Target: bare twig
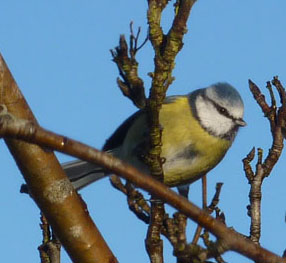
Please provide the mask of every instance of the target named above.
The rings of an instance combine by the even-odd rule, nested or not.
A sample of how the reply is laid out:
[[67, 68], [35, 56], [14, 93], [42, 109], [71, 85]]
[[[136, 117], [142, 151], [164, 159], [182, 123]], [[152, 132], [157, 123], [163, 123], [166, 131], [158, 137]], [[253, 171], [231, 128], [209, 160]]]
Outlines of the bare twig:
[[218, 263], [225, 263], [225, 262], [221, 256], [224, 252], [224, 248], [225, 249], [223, 245], [219, 240], [215, 242], [211, 241], [209, 237], [209, 233], [206, 231], [203, 232], [202, 238], [208, 250], [208, 257], [212, 257], [215, 258]]
[[144, 198], [143, 194], [142, 194], [137, 190], [135, 189], [131, 183], [127, 182], [126, 184], [127, 194], [127, 200], [129, 207], [130, 210], [133, 211], [136, 216], [141, 220], [147, 224], [151, 223], [150, 222], [150, 217], [151, 209], [150, 207]]
[[[207, 179], [205, 174], [202, 178], [202, 197], [203, 203], [202, 208], [205, 210], [207, 206]], [[201, 234], [202, 228], [200, 225], [198, 225], [195, 232], [192, 242], [192, 244], [197, 244], [198, 241]]]
[[178, 212], [174, 214], [174, 221], [176, 222], [177, 228], [177, 237], [178, 241], [177, 246], [183, 248], [181, 247], [186, 246], [187, 242], [186, 232], [187, 222], [187, 217], [182, 213]]
[[[52, 242], [54, 241], [49, 241], [44, 245], [39, 247], [39, 250], [44, 251], [47, 255], [49, 259], [48, 263], [60, 263], [60, 243]], [[46, 262], [45, 260], [44, 262]]]
[[145, 108], [146, 100], [143, 80], [138, 76], [138, 63], [136, 60], [135, 56], [138, 50], [146, 43], [148, 39], [146, 39], [140, 47], [137, 47], [140, 30], [139, 29], [137, 35], [135, 38], [133, 31], [131, 23], [131, 30], [129, 54], [128, 53], [128, 46], [124, 35], [121, 34], [119, 44], [114, 50], [111, 50], [112, 57], [118, 68], [120, 76], [121, 76], [122, 80], [119, 78], [117, 79], [117, 83], [123, 94], [124, 95], [131, 99], [135, 106], [141, 109]]
[[219, 202], [219, 199], [221, 191], [223, 185], [224, 184], [220, 182], [216, 184], [216, 190], [214, 195], [210, 204], [207, 208], [207, 210], [211, 213], [216, 209]]
[[250, 165], [250, 164], [254, 157], [255, 152], [254, 147], [251, 151], [243, 160], [245, 174], [251, 186], [249, 195], [250, 203], [248, 207], [248, 214], [251, 218], [250, 233], [250, 238], [254, 243], [259, 243], [261, 228], [261, 205], [262, 193], [261, 189], [263, 181], [271, 172], [278, 160], [282, 152], [283, 146], [283, 127], [285, 127], [286, 111], [286, 95], [285, 90], [277, 77], [274, 77], [272, 83], [276, 88], [279, 94], [281, 105], [278, 109], [272, 87], [271, 82], [267, 82], [267, 88], [270, 94], [271, 102], [271, 106], [269, 106], [265, 100], [265, 98], [258, 87], [250, 80], [249, 81], [250, 90], [258, 104], [269, 121], [273, 140], [273, 142], [268, 154], [263, 162], [263, 153], [262, 149], [258, 149], [258, 157], [256, 167], [255, 173]]
[[253, 242], [258, 243], [260, 238], [261, 228], [261, 205], [262, 193], [261, 188], [264, 177], [264, 172], [262, 166], [262, 153], [261, 149], [258, 149], [258, 155], [259, 155], [256, 167], [256, 171], [254, 175], [250, 163], [253, 160], [255, 152], [253, 148], [246, 158], [243, 159], [245, 173], [249, 183], [251, 186], [249, 195], [250, 203], [248, 207], [248, 214], [251, 218], [250, 234], [250, 238]]
[[[257, 85], [253, 82], [250, 79], [249, 82], [249, 86], [252, 93], [254, 97], [254, 98], [257, 102], [261, 108], [266, 117], [270, 120], [268, 121], [272, 121], [274, 120], [274, 116], [272, 115], [276, 112], [273, 113], [272, 109], [268, 105], [266, 101], [265, 102], [265, 97], [261, 92]], [[275, 108], [273, 104], [273, 107], [275, 110], [276, 106]]]
[[47, 252], [44, 248], [44, 245], [48, 243], [49, 242], [51, 238], [50, 227], [46, 219], [42, 213], [41, 218], [41, 222], [40, 227], [41, 225], [43, 239], [42, 241], [42, 245], [38, 247], [38, 248], [40, 255], [41, 263], [51, 263], [51, 260]]
[[244, 159], [242, 160], [243, 162], [244, 167], [244, 171], [249, 182], [253, 180], [254, 176], [255, 176], [251, 166], [250, 165], [251, 161], [254, 159], [255, 153], [255, 148], [253, 147], [252, 149]]
[[123, 194], [127, 195], [127, 190], [123, 183], [121, 181], [119, 177], [115, 175], [112, 175], [108, 178], [110, 178], [111, 185], [116, 189], [123, 193]]
[[[214, 211], [216, 211], [219, 213], [220, 211], [217, 206], [219, 202], [219, 198], [221, 190], [223, 183], [217, 183], [216, 186], [216, 191], [209, 206], [207, 206], [205, 205], [206, 199], [203, 203], [204, 208], [203, 209], [210, 214]], [[200, 225], [198, 225], [195, 232], [192, 242], [192, 244], [197, 244], [198, 241], [202, 230], [202, 226]], [[203, 183], [203, 187], [204, 189], [205, 182], [201, 182]], [[204, 193], [203, 195], [205, 195]]]
[[207, 175], [204, 175], [201, 180], [202, 182], [202, 208], [205, 209], [206, 209], [207, 205]]
[[138, 51], [146, 44], [149, 39], [148, 33], [146, 36], [146, 37], [142, 43], [138, 47], [139, 38], [141, 31], [141, 27], [138, 27], [137, 33], [135, 37], [135, 35], [133, 29], [133, 22], [131, 22], [130, 25], [130, 47], [129, 51], [131, 58], [131, 59], [135, 59], [135, 56]]
[[43, 214], [41, 216], [41, 226], [43, 237], [42, 245], [38, 247], [38, 249], [40, 253], [41, 263], [60, 263], [60, 255], [61, 245], [58, 239], [53, 235], [53, 237], [52, 238], [50, 227], [47, 220]]
[[141, 194], [138, 190], [134, 188], [132, 184], [127, 181], [125, 185], [122, 183], [119, 177], [115, 175], [111, 175], [110, 178], [111, 183], [113, 187], [125, 194], [127, 198], [127, 202], [130, 210], [137, 216], [137, 218], [144, 222], [144, 223], [149, 224], [150, 220], [150, 207], [144, 198], [143, 194]]

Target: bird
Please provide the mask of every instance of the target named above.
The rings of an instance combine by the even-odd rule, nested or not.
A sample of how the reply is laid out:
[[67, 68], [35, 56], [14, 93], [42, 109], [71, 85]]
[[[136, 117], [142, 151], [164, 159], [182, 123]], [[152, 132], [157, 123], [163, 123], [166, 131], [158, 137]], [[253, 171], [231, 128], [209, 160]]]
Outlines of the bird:
[[[243, 120], [244, 108], [243, 101], [238, 91], [232, 86], [225, 82], [219, 82], [204, 88], [195, 90], [185, 95], [166, 96], [159, 113], [159, 122], [162, 129], [162, 137], [161, 156], [164, 160], [162, 167], [164, 176], [163, 183], [169, 187], [177, 187], [180, 193], [185, 196], [188, 196], [189, 185], [203, 176], [216, 166], [221, 161], [232, 144], [240, 127], [246, 126], [246, 122]], [[107, 140], [103, 146], [102, 150], [132, 165], [144, 173], [150, 174], [150, 170], [144, 161], [144, 154], [146, 157], [149, 140], [149, 131], [146, 111], [144, 109], [136, 112], [124, 121]], [[88, 185], [108, 175], [108, 172], [95, 164], [80, 160], [76, 160], [62, 164], [62, 166], [76, 190], [79, 190]]]

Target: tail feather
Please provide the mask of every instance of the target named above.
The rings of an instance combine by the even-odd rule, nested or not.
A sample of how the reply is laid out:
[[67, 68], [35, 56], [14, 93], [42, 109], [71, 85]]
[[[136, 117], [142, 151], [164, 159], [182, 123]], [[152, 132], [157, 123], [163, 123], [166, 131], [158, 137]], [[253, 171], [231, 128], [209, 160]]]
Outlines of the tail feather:
[[77, 160], [73, 161], [62, 164], [62, 166], [73, 185], [76, 190], [79, 190], [95, 181], [96, 181], [106, 176], [106, 174], [102, 168], [95, 164], [80, 160]]

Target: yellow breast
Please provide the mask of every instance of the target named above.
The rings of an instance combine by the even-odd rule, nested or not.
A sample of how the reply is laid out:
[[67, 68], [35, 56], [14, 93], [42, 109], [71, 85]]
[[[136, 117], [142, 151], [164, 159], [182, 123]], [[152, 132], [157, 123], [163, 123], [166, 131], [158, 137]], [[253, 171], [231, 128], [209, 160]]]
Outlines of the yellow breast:
[[224, 156], [231, 144], [231, 141], [210, 135], [207, 131], [202, 128], [196, 118], [194, 118], [189, 106], [189, 102], [187, 97], [179, 97], [172, 102], [164, 104], [160, 112], [160, 122], [163, 128], [162, 141], [162, 152], [161, 157], [165, 158], [166, 162], [163, 164], [164, 174], [164, 183], [170, 186], [175, 186], [190, 183], [198, 179], [219, 163]]

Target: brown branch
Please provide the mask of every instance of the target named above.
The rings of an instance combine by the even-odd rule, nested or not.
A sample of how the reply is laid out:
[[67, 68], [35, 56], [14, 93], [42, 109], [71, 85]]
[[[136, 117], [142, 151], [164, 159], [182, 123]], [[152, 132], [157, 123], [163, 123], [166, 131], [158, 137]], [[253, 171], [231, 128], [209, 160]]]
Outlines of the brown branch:
[[119, 44], [114, 50], [110, 50], [114, 61], [118, 67], [119, 73], [122, 79], [118, 78], [117, 83], [122, 92], [124, 96], [130, 98], [134, 105], [141, 109], [145, 108], [146, 102], [144, 83], [142, 79], [138, 75], [138, 63], [135, 57], [138, 50], [145, 44], [147, 40], [146, 39], [140, 47], [136, 46], [138, 45], [139, 31], [135, 37], [131, 26], [131, 30], [129, 54], [128, 53], [128, 46], [124, 35], [121, 34]]
[[[174, 79], [172, 76], [172, 71], [174, 67], [175, 58], [182, 47], [182, 42], [183, 36], [186, 32], [186, 24], [191, 8], [195, 1], [185, 0], [181, 0], [177, 6], [177, 12], [172, 26], [168, 34], [164, 35], [161, 25], [161, 18], [162, 12], [168, 3], [168, 0], [156, 1], [158, 0], [148, 0], [148, 10], [147, 15], [149, 27], [149, 38], [156, 54], [154, 59], [155, 65], [154, 73], [150, 74], [152, 78], [152, 85], [150, 91], [149, 98], [147, 102], [147, 110], [148, 124], [150, 131], [150, 139], [148, 155], [145, 159], [145, 162], [150, 169], [150, 173], [159, 181], [163, 182], [164, 177], [162, 167], [164, 160], [161, 156], [162, 132], [162, 128], [159, 122], [159, 113], [168, 88]], [[153, 241], [147, 241], [146, 244], [161, 244], [157, 241], [160, 237], [161, 230], [154, 233], [155, 234], [150, 234], [150, 229], [156, 229], [156, 226], [152, 226], [153, 222], [151, 219], [147, 237], [155, 237]], [[165, 218], [159, 213], [163, 210], [154, 205], [154, 210], [151, 209], [151, 218]], [[151, 260], [157, 257], [149, 255], [152, 263], [157, 263]], [[155, 214], [157, 210], [159, 214], [156, 216]], [[147, 251], [152, 251], [148, 247]], [[155, 224], [162, 226], [163, 221], [161, 224]], [[153, 199], [157, 197], [152, 196]]]
[[[207, 208], [207, 178], [205, 174], [202, 178], [202, 198], [203, 202], [202, 207], [204, 210]], [[202, 228], [200, 225], [198, 225], [195, 232], [192, 242], [192, 244], [196, 244], [198, 241], [201, 234]]]
[[185, 233], [186, 227], [187, 217], [183, 214], [179, 212], [175, 212], [172, 218], [167, 215], [169, 214], [165, 214], [164, 221], [164, 226], [162, 229], [162, 233], [170, 242], [173, 247], [174, 251], [176, 251], [180, 247], [180, 251], [186, 244], [187, 246], [186, 231]]
[[211, 213], [216, 210], [217, 206], [219, 202], [219, 199], [221, 191], [223, 185], [224, 184], [220, 182], [216, 184], [216, 190], [211, 202], [207, 208], [206, 208], [209, 213]]
[[265, 160], [262, 165], [264, 170], [264, 177], [267, 177], [271, 172], [273, 168], [277, 162], [282, 152], [283, 146], [283, 130], [285, 126], [286, 114], [286, 95], [285, 91], [277, 77], [274, 77], [272, 83], [278, 91], [280, 97], [281, 105], [277, 110], [276, 102], [272, 90], [270, 82], [267, 83], [267, 87], [270, 92], [271, 99], [272, 103], [271, 107], [266, 103], [265, 98], [258, 87], [249, 79], [249, 86], [252, 93], [255, 99], [259, 105], [270, 123], [273, 141], [271, 148]]
[[219, 240], [215, 242], [211, 241], [209, 237], [209, 233], [206, 231], [203, 232], [202, 238], [207, 249], [208, 254], [207, 257], [210, 258], [215, 258], [218, 263], [225, 263], [225, 262], [221, 256], [225, 251], [225, 247], [224, 247], [223, 243], [219, 242], [221, 241]]
[[139, 42], [139, 38], [141, 31], [141, 27], [138, 28], [136, 35], [134, 34], [133, 27], [133, 22], [131, 22], [130, 25], [130, 39], [129, 44], [130, 46], [129, 51], [131, 59], [135, 59], [136, 53], [146, 44], [149, 39], [149, 38], [148, 34], [140, 46], [138, 43]]
[[[121, 181], [119, 177], [115, 175], [111, 175], [110, 178], [111, 183], [116, 189], [120, 191], [127, 196], [127, 201], [129, 208], [137, 217], [139, 219], [148, 225], [150, 222], [150, 217], [151, 209], [144, 197], [138, 190], [134, 188], [132, 184], [128, 182], [124, 185]], [[183, 248], [187, 246], [186, 232], [186, 228], [187, 218], [184, 214], [177, 212], [173, 214], [173, 218], [170, 218], [166, 213], [163, 221], [164, 226], [161, 229], [161, 234], [165, 236], [169, 240], [173, 247], [174, 253], [178, 252], [178, 248], [181, 252]], [[189, 251], [185, 253], [190, 253], [190, 249], [186, 248]], [[182, 258], [183, 252], [179, 254]], [[160, 246], [160, 242], [158, 245]]]
[[207, 205], [207, 176], [206, 174], [201, 178], [202, 184], [202, 208], [205, 209], [206, 209]]
[[[166, 90], [173, 81], [172, 72], [174, 65], [175, 58], [183, 45], [182, 39], [186, 31], [186, 24], [191, 8], [195, 1], [193, 0], [181, 0], [176, 2], [176, 10], [173, 24], [168, 34], [164, 35], [161, 25], [161, 18], [162, 12], [170, 0], [148, 0], [148, 12], [147, 14], [149, 27], [148, 31], [149, 35], [142, 44], [144, 45], [149, 38], [155, 51], [155, 68], [154, 73], [149, 74], [152, 78], [152, 85], [149, 98], [147, 105], [147, 109], [150, 132], [150, 145], [148, 153], [145, 157], [145, 161], [150, 168], [152, 176], [156, 177], [159, 181], [163, 181], [163, 175], [162, 166], [163, 160], [160, 156], [161, 150], [161, 142], [162, 130], [159, 123], [159, 111], [165, 97]], [[137, 107], [144, 109], [146, 100], [144, 94], [143, 82], [138, 76], [137, 70], [138, 64], [135, 58], [136, 53], [142, 46], [138, 46], [138, 40], [140, 32], [140, 27], [136, 35], [133, 33], [133, 25], [131, 22], [130, 29], [129, 55], [127, 43], [124, 36], [121, 36], [119, 46], [112, 51], [113, 60], [117, 65], [121, 77], [123, 81], [118, 78], [117, 83], [124, 95], [130, 98]], [[156, 229], [156, 226], [152, 226], [152, 219], [165, 218], [161, 215], [156, 216], [155, 211], [151, 210], [151, 216], [150, 229]], [[146, 244], [159, 244], [157, 236], [153, 241], [146, 241]], [[158, 207], [156, 201], [152, 207], [158, 211], [164, 211]], [[149, 233], [146, 237], [154, 237], [156, 233], [160, 235], [161, 231], [157, 231], [153, 234]], [[151, 258], [157, 258], [157, 256], [151, 256]], [[152, 249], [148, 248], [149, 252]], [[156, 198], [154, 195], [152, 199]], [[159, 225], [162, 225], [162, 221]]]
[[[204, 209], [205, 210], [207, 206], [207, 178], [205, 174], [202, 178], [202, 201], [203, 199], [202, 205], [202, 209]], [[192, 244], [197, 244], [198, 241], [201, 234], [202, 228], [200, 225], [198, 225], [195, 232], [192, 242]]]
[[164, 262], [163, 257], [163, 242], [160, 237], [162, 229], [164, 217], [165, 215], [164, 203], [160, 200], [152, 200], [151, 203], [151, 216], [149, 225], [145, 242], [146, 249], [151, 261], [151, 262], [158, 263], [162, 263]]
[[251, 188], [249, 196], [250, 200], [251, 207], [250, 210], [251, 221], [250, 232], [250, 237], [253, 242], [259, 243], [260, 238], [261, 234], [261, 204], [262, 194], [261, 189], [264, 175], [264, 171], [261, 164], [258, 163], [256, 169], [257, 169], [256, 174], [254, 178], [251, 182]]
[[163, 31], [161, 27], [161, 18], [162, 12], [165, 8], [168, 3], [168, 0], [156, 1], [158, 0], [148, 0], [148, 7], [147, 16], [149, 27], [149, 38], [155, 50], [155, 52], [158, 52], [163, 41], [164, 36]]
[[248, 154], [242, 161], [243, 161], [244, 171], [249, 182], [251, 182], [253, 180], [254, 176], [255, 176], [251, 166], [250, 164], [253, 159], [254, 159], [255, 153], [255, 148], [253, 147], [251, 151]]
[[192, 244], [187, 244], [183, 247], [176, 247], [178, 248], [174, 251], [174, 255], [178, 258], [178, 263], [196, 263], [200, 262], [205, 263], [210, 262], [206, 260], [210, 258], [215, 258], [217, 262], [224, 262], [224, 261], [221, 256], [226, 250], [226, 249], [223, 243], [219, 240], [215, 242], [211, 241], [209, 238], [209, 233], [205, 231], [202, 236], [202, 238], [207, 249], [201, 247], [196, 244], [190, 243]]
[[[177, 257], [177, 261], [180, 262], [187, 257], [189, 258], [189, 256], [196, 257], [196, 256], [198, 252], [201, 248], [198, 246], [196, 247], [195, 251], [193, 249], [189, 249], [190, 247], [187, 243], [186, 231], [187, 223], [187, 216], [180, 212], [176, 212], [173, 214], [173, 218], [169, 217], [168, 214], [165, 214], [164, 219], [164, 226], [162, 229], [162, 233], [170, 242], [173, 247], [173, 254]], [[194, 252], [193, 254], [190, 253]]]
[[[46, 253], [47, 257], [48, 257], [49, 261], [42, 261], [41, 263], [47, 262], [50, 263], [60, 263], [60, 243], [57, 243], [53, 241], [49, 241], [44, 245], [42, 245], [39, 247], [40, 253]], [[42, 260], [42, 257], [41, 258]]]
[[53, 233], [52, 235], [51, 232], [50, 226], [47, 220], [43, 214], [41, 216], [41, 224], [40, 224], [42, 231], [43, 239], [42, 243], [38, 248], [38, 249], [40, 253], [41, 263], [60, 263], [61, 242], [60, 244], [60, 242]]
[[[18, 140], [14, 138], [5, 138], [6, 143], [18, 166], [21, 171], [28, 186], [31, 195], [41, 210], [45, 215], [68, 253], [74, 262], [117, 262], [115, 258], [88, 214], [86, 207], [81, 199], [73, 188], [52, 151], [48, 150], [37, 145]], [[0, 54], [0, 104], [6, 104], [0, 107], [2, 114], [7, 106], [9, 113], [5, 115], [7, 122], [17, 124], [19, 128], [27, 119], [31, 126], [29, 127], [37, 126], [37, 122], [23, 96], [17, 86], [2, 56]], [[31, 132], [23, 130], [27, 137]], [[21, 122], [16, 120], [21, 117]], [[0, 125], [5, 129], [5, 126]]]
[[262, 149], [258, 149], [258, 158], [256, 166], [256, 170], [254, 173], [250, 163], [254, 159], [255, 151], [254, 147], [251, 151], [243, 160], [244, 170], [249, 183], [251, 185], [249, 194], [250, 204], [248, 207], [248, 214], [251, 218], [250, 233], [250, 238], [254, 243], [259, 243], [261, 232], [261, 209], [262, 191], [261, 191], [263, 180], [269, 175], [276, 164], [282, 152], [283, 146], [283, 127], [285, 127], [286, 111], [286, 94], [284, 89], [277, 77], [274, 77], [272, 83], [276, 88], [279, 94], [281, 105], [278, 109], [271, 83], [267, 81], [267, 88], [269, 92], [271, 100], [271, 106], [269, 106], [265, 100], [265, 97], [257, 86], [249, 79], [249, 87], [256, 101], [269, 121], [273, 140], [271, 148], [265, 160], [263, 162], [263, 153]]
[[113, 187], [123, 193], [127, 197], [127, 201], [129, 208], [137, 217], [139, 219], [144, 222], [144, 223], [149, 224], [150, 220], [150, 213], [151, 209], [144, 197], [138, 190], [134, 188], [132, 184], [127, 181], [125, 185], [122, 183], [119, 177], [115, 175], [111, 175], [110, 177], [110, 181]]
[[246, 239], [231, 229], [228, 228], [222, 223], [213, 218], [183, 197], [177, 194], [163, 184], [151, 177], [140, 172], [135, 168], [108, 154], [99, 151], [93, 148], [81, 143], [45, 130], [34, 123], [14, 120], [6, 120], [5, 115], [0, 118], [0, 135], [11, 138], [24, 140], [28, 142], [33, 143], [68, 154], [83, 160], [100, 165], [104, 168], [128, 180], [137, 186], [142, 188], [150, 193], [155, 195], [163, 201], [168, 203], [205, 228], [219, 239], [220, 239], [225, 249], [236, 251], [257, 262], [271, 263], [286, 262], [286, 260], [264, 249], [251, 241]]
[[130, 210], [133, 211], [136, 216], [141, 220], [147, 224], [149, 224], [150, 220], [151, 207], [150, 209], [150, 207], [144, 198], [143, 194], [142, 194], [137, 190], [135, 189], [131, 183], [127, 182], [126, 184], [127, 194], [127, 200], [129, 207]]
[[127, 190], [126, 188], [118, 176], [114, 175], [112, 175], [109, 177], [111, 185], [116, 189], [123, 193], [123, 194], [127, 195]]
[[262, 150], [258, 148], [258, 159], [256, 167], [256, 172], [254, 173], [249, 163], [254, 159], [255, 149], [253, 148], [247, 156], [243, 159], [244, 169], [247, 178], [250, 185], [251, 185], [250, 190], [249, 196], [250, 204], [248, 207], [248, 214], [251, 218], [250, 231], [250, 238], [253, 242], [258, 243], [260, 239], [261, 233], [261, 205], [262, 193], [261, 189], [264, 178], [264, 171], [262, 167]]
[[[219, 198], [221, 190], [223, 183], [217, 183], [216, 186], [216, 191], [209, 206], [206, 206], [206, 201], [207, 203], [206, 196], [206, 177], [205, 180], [202, 180], [203, 190], [203, 210], [204, 210], [209, 214], [210, 214], [214, 211], [218, 211], [218, 213], [220, 212], [217, 206], [219, 202]], [[202, 229], [202, 225], [198, 225], [195, 232], [192, 242], [192, 244], [197, 244], [198, 241], [201, 234]], [[218, 215], [216, 218], [218, 219]]]
[[168, 2], [169, 1], [163, 1], [149, 0], [148, 3], [149, 6], [148, 11], [149, 37], [155, 52], [155, 59], [154, 57], [155, 66], [154, 73], [151, 74], [152, 80], [152, 84], [149, 97], [147, 110], [150, 130], [150, 149], [147, 162], [151, 170], [151, 174], [161, 181], [163, 180], [162, 161], [160, 157], [161, 151], [161, 139], [162, 131], [159, 122], [159, 111], [164, 100], [167, 89], [173, 80], [172, 73], [175, 63], [174, 63], [176, 56], [181, 49], [183, 37], [186, 32], [186, 25], [190, 12], [191, 8], [195, 2], [191, 0], [183, 0], [179, 1], [179, 5], [177, 7], [177, 12], [172, 26], [167, 35], [164, 35], [160, 24], [161, 22], [161, 15]]
[[51, 239], [50, 227], [46, 219], [42, 213], [41, 218], [41, 222], [40, 226], [42, 230], [42, 237], [43, 235], [42, 245], [38, 247], [38, 248], [40, 255], [41, 263], [51, 263], [51, 260], [46, 250], [47, 249], [44, 249], [45, 244], [47, 244]]
[[256, 167], [256, 172], [254, 173], [251, 168], [250, 163], [254, 158], [255, 152], [253, 148], [246, 158], [243, 159], [245, 173], [249, 183], [251, 185], [250, 190], [249, 196], [250, 204], [248, 207], [248, 214], [251, 218], [250, 231], [250, 238], [253, 242], [258, 243], [260, 239], [261, 233], [261, 205], [262, 193], [261, 189], [264, 178], [264, 171], [262, 167], [262, 150], [258, 148], [258, 159]]
[[261, 108], [266, 117], [270, 120], [268, 121], [272, 121], [274, 120], [273, 111], [274, 105], [271, 106], [273, 106], [272, 109], [268, 105], [265, 99], [265, 97], [262, 93], [261, 91], [256, 84], [249, 79], [249, 87], [254, 97], [254, 98]]
[[[286, 98], [285, 100], [286, 95], [285, 91], [277, 77], [274, 77], [272, 83], [276, 88], [278, 91], [280, 98], [281, 103], [282, 103], [277, 112], [276, 108], [275, 111], [275, 116], [274, 114], [275, 123], [271, 130], [272, 132], [273, 142], [268, 154], [263, 164], [264, 174], [266, 178], [271, 172], [273, 168], [277, 162], [282, 152], [283, 148], [283, 141], [284, 137], [283, 132], [285, 126], [286, 114]], [[270, 123], [273, 121], [269, 119]]]

